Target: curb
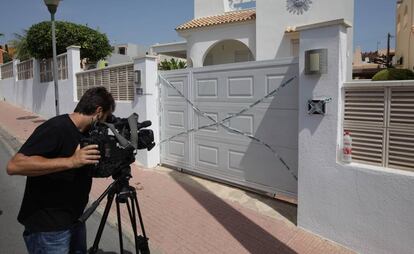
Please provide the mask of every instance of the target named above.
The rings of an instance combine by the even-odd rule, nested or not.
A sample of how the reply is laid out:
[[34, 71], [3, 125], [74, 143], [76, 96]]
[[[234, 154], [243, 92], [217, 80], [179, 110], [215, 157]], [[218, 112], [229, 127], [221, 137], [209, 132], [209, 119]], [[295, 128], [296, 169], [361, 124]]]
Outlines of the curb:
[[22, 142], [21, 142], [16, 138], [12, 135], [11, 135], [9, 131], [0, 126], [0, 139], [5, 146], [5, 147], [11, 155], [14, 155], [20, 148], [23, 144]]

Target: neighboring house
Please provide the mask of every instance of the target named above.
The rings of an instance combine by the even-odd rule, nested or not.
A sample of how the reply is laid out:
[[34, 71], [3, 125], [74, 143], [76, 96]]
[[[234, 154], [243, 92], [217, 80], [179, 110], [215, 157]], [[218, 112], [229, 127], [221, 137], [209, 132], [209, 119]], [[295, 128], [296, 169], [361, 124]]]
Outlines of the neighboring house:
[[121, 44], [113, 45], [114, 49], [112, 53], [109, 57], [106, 58], [108, 65], [112, 65], [119, 64], [127, 62], [132, 62], [134, 57], [135, 58], [143, 57], [149, 53], [149, 48], [145, 46], [129, 43], [125, 43], [127, 44]]
[[[299, 33], [295, 29], [299, 26], [344, 18], [349, 21], [353, 21], [353, 1], [327, 0], [311, 1], [307, 0], [297, 3], [292, 0], [263, 0], [259, 1], [249, 0], [244, 1], [228, 0], [194, 0], [194, 19], [176, 27], [177, 34], [186, 39], [186, 54], [188, 66], [198, 67], [210, 65], [249, 61], [269, 60], [284, 57], [298, 56], [299, 47]], [[163, 44], [163, 50], [164, 54], [184, 53], [183, 42], [181, 43]], [[349, 43], [352, 44], [352, 36], [349, 36]], [[248, 3], [252, 3], [247, 8], [243, 9]], [[348, 33], [352, 35], [352, 28]]]
[[414, 0], [397, 0], [396, 23], [396, 50], [395, 54], [396, 58], [396, 67], [400, 68], [404, 68], [414, 70], [414, 57], [413, 53], [414, 47], [414, 22], [413, 18], [414, 10]]
[[370, 62], [370, 59], [362, 59], [362, 52], [360, 46], [355, 49], [353, 60], [353, 79], [370, 79], [379, 71], [383, 69], [385, 68], [379, 64]]
[[[182, 41], [180, 42], [161, 44], [158, 43], [150, 47], [150, 54], [152, 55], [156, 55], [158, 59], [158, 63], [159, 63], [165, 60], [169, 61], [172, 59], [174, 59], [178, 61], [182, 61], [186, 62], [187, 60], [186, 53], [187, 43]], [[187, 67], [191, 67], [193, 66], [189, 66]]]
[[3, 53], [4, 54], [8, 54], [10, 58], [13, 58], [16, 51], [17, 50], [13, 47], [8, 46], [8, 48], [7, 46], [8, 51], [6, 51], [6, 47], [7, 45], [2, 46], [1, 44], [0, 46], [0, 64], [3, 64], [5, 60], [4, 59]]

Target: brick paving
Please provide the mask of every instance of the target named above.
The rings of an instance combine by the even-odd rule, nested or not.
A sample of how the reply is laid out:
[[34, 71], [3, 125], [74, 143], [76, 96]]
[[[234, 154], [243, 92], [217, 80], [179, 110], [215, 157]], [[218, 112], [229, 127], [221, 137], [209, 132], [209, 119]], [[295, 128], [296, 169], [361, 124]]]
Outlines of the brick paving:
[[[136, 188], [147, 235], [150, 239], [151, 248], [157, 252], [169, 254], [178, 254], [195, 253], [199, 254], [222, 253], [256, 253], [260, 254], [275, 253], [288, 254], [293, 253], [344, 254], [353, 252], [299, 228], [285, 218], [273, 218], [246, 207], [237, 202], [221, 198], [194, 178], [187, 175], [167, 170], [151, 169], [140, 168], [134, 164], [131, 169], [133, 177], [130, 181], [130, 185]], [[0, 126], [22, 143], [43, 120], [41, 117], [5, 102], [0, 102]], [[91, 193], [91, 200], [95, 200], [112, 181], [112, 179], [95, 179]], [[124, 233], [130, 236], [131, 232], [127, 211], [122, 206], [122, 221]], [[113, 224], [116, 220], [115, 213], [112, 211], [109, 219]], [[105, 204], [104, 200], [97, 211], [102, 211]], [[187, 181], [181, 181], [183, 177]]]

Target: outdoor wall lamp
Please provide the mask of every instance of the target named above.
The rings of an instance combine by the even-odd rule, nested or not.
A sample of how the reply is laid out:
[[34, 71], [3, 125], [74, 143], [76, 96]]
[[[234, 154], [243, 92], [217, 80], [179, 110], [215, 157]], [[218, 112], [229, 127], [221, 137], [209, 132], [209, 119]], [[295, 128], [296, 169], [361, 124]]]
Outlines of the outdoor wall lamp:
[[328, 69], [327, 49], [313, 49], [315, 50], [311, 50], [305, 51], [305, 74], [311, 75], [314, 74], [326, 74]]
[[141, 70], [135, 70], [134, 73], [134, 80], [135, 86], [136, 84], [135, 91], [136, 95], [140, 96], [144, 94], [143, 88], [141, 86]]
[[48, 9], [51, 15], [52, 31], [52, 38], [53, 58], [53, 78], [54, 82], [55, 100], [56, 115], [59, 115], [59, 102], [58, 83], [57, 62], [56, 46], [55, 25], [55, 21], [54, 23], [55, 18], [54, 16], [57, 10], [60, 0], [44, 0], [44, 2]]
[[135, 74], [134, 77], [134, 83], [137, 85], [141, 85], [141, 70], [135, 70], [134, 73]]

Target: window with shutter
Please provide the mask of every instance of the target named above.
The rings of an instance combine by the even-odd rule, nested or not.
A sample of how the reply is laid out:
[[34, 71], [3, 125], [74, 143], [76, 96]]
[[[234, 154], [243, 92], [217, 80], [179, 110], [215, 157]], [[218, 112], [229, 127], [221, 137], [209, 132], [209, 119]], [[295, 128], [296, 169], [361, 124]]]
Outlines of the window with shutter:
[[113, 96], [116, 101], [130, 101], [134, 100], [134, 75], [133, 64], [126, 64], [126, 65], [107, 67], [102, 69], [86, 71], [85, 72], [77, 73], [77, 85], [78, 97], [79, 99], [88, 88], [98, 86], [102, 86], [106, 87]]
[[390, 85], [381, 87], [365, 87], [359, 88], [349, 87], [345, 88], [343, 126], [345, 130], [351, 131], [353, 151], [353, 161], [369, 164], [392, 168], [414, 171], [414, 87], [394, 87]]

